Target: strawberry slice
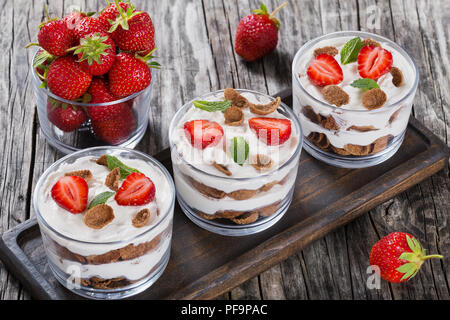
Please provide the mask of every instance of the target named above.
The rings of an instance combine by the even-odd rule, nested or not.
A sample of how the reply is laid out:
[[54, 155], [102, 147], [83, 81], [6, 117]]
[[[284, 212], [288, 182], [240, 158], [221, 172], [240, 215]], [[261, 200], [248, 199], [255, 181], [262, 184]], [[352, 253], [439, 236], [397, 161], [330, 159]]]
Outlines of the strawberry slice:
[[267, 118], [262, 117], [260, 118], [253, 118], [249, 120], [249, 125], [251, 129], [255, 132], [260, 140], [271, 146], [275, 146], [280, 145], [284, 143], [290, 138], [291, 134], [291, 121], [287, 119]]
[[307, 74], [311, 82], [317, 86], [336, 85], [343, 81], [343, 73], [342, 69], [339, 64], [333, 56], [326, 54], [319, 54], [313, 61], [307, 70]]
[[59, 206], [68, 211], [74, 214], [82, 213], [87, 208], [88, 198], [88, 194], [89, 190], [87, 182], [83, 178], [76, 176], [67, 176], [62, 178], [52, 187], [51, 191], [51, 195], [54, 200]]
[[358, 57], [358, 69], [359, 73], [362, 78], [368, 78], [376, 80], [391, 70], [393, 62], [392, 54], [388, 51], [380, 47], [368, 46], [364, 46], [361, 50]]
[[217, 122], [213, 122], [208, 120], [194, 120], [184, 124], [184, 128], [186, 136], [192, 145], [196, 148], [200, 149], [204, 149], [210, 146], [212, 147], [217, 145], [223, 137], [224, 133], [223, 129]]
[[151, 179], [147, 177], [141, 173], [131, 173], [126, 179], [116, 194], [115, 197], [116, 202], [121, 206], [140, 206], [148, 204], [154, 200], [156, 191], [155, 186]]

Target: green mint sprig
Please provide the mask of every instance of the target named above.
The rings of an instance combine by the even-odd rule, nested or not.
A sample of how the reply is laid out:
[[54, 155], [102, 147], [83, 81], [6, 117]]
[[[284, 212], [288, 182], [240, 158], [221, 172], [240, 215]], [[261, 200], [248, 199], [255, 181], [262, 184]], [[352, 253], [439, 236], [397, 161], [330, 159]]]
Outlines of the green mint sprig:
[[364, 79], [359, 79], [354, 81], [351, 85], [353, 87], [362, 89], [363, 91], [367, 91], [375, 88], [379, 88], [379, 86], [375, 80], [367, 78], [362, 78]]
[[103, 192], [95, 197], [90, 204], [88, 208], [89, 209], [91, 209], [101, 204], [105, 204], [108, 200], [110, 198], [116, 193], [112, 192]]
[[126, 179], [127, 176], [133, 173], [139, 173], [139, 171], [138, 170], [125, 165], [125, 164], [120, 161], [117, 157], [113, 156], [107, 155], [107, 163], [109, 170], [113, 170], [118, 167], [120, 170], [121, 179]]
[[232, 101], [227, 100], [225, 101], [194, 101], [193, 104], [196, 108], [206, 111], [211, 112], [215, 112], [220, 111], [224, 112], [226, 110], [230, 107], [231, 107]]
[[233, 158], [234, 162], [242, 166], [244, 166], [243, 165], [247, 159], [249, 154], [249, 146], [245, 139], [242, 137], [236, 137], [232, 139], [230, 149], [231, 154]]
[[351, 63], [356, 62], [360, 51], [363, 45], [361, 38], [357, 37], [347, 42], [341, 51], [341, 63], [345, 65]]

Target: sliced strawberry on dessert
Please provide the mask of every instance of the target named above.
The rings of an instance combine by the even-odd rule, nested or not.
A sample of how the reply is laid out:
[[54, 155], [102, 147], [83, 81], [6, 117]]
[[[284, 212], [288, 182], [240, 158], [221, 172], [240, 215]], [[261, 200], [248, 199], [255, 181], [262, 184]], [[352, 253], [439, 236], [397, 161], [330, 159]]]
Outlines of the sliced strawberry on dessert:
[[[127, 115], [127, 111], [123, 109], [129, 109], [129, 106], [125, 103], [121, 103], [117, 104], [104, 106], [96, 106], [88, 107], [88, 114], [92, 121], [99, 122], [107, 121], [123, 114]], [[110, 92], [107, 81], [101, 78], [94, 78], [87, 92], [91, 97], [90, 103], [95, 104], [101, 104], [117, 100], [119, 99]]]
[[47, 105], [47, 116], [50, 122], [61, 130], [65, 132], [70, 132], [74, 131], [80, 127], [87, 119], [86, 113], [82, 108], [77, 106], [59, 102], [51, 98], [49, 98]]
[[389, 282], [396, 283], [404, 282], [414, 277], [419, 271], [425, 261], [432, 258], [444, 258], [440, 255], [426, 255], [426, 251], [422, 247], [417, 239], [411, 235], [403, 232], [394, 232], [381, 239], [372, 248], [370, 254], [370, 266], [378, 266], [381, 278]]
[[112, 145], [117, 145], [127, 140], [136, 128], [136, 121], [132, 112], [129, 107], [125, 105], [127, 108], [121, 108], [121, 112], [115, 117], [105, 121], [92, 121], [92, 128], [95, 134], [99, 139]]
[[339, 64], [333, 56], [326, 54], [319, 54], [312, 62], [307, 71], [307, 74], [310, 80], [314, 85], [319, 86], [336, 85], [343, 81], [343, 73], [342, 69]]
[[152, 67], [156, 68], [160, 66], [158, 63], [149, 61], [153, 58], [151, 51], [147, 56], [142, 57], [128, 53], [122, 52], [117, 55], [115, 62], [108, 73], [110, 89], [113, 94], [119, 97], [125, 97], [138, 92], [146, 88], [150, 85], [152, 78], [150, 68]]
[[380, 47], [368, 46], [364, 46], [360, 51], [358, 58], [358, 69], [359, 73], [362, 78], [368, 78], [376, 80], [391, 70], [393, 62], [392, 54], [388, 51]]
[[208, 147], [212, 147], [217, 145], [221, 140], [224, 134], [223, 128], [216, 122], [211, 121], [207, 120], [194, 120], [184, 124], [184, 130], [187, 138], [194, 147], [200, 149], [204, 149]]
[[292, 129], [291, 128], [291, 121], [287, 119], [267, 118], [262, 117], [260, 118], [253, 118], [249, 120], [249, 126], [257, 135], [260, 140], [271, 146], [275, 146], [280, 145], [284, 143], [290, 138]]
[[83, 178], [76, 176], [65, 176], [58, 181], [51, 189], [51, 195], [54, 200], [59, 206], [68, 211], [74, 214], [81, 213], [86, 210], [88, 202], [88, 194], [89, 190], [87, 182]]
[[78, 61], [84, 69], [94, 76], [98, 76], [106, 74], [111, 68], [114, 63], [116, 56], [116, 47], [113, 40], [107, 33], [101, 32], [95, 32], [83, 36], [80, 40], [80, 45], [72, 49], [78, 58]]
[[122, 184], [115, 196], [116, 202], [121, 206], [142, 206], [148, 204], [154, 200], [156, 191], [155, 186], [151, 179], [147, 177], [141, 173], [131, 173]]
[[47, 75], [47, 85], [52, 93], [66, 100], [73, 100], [78, 98], [86, 92], [90, 85], [92, 79], [92, 75], [89, 72], [85, 71], [77, 61], [75, 57], [70, 55], [68, 56], [60, 57], [51, 63]]

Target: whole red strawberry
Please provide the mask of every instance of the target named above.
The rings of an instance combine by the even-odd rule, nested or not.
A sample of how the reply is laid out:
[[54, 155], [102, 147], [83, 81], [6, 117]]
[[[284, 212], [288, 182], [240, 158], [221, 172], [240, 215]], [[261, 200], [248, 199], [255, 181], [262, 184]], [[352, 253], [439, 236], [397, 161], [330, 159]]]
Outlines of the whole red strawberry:
[[78, 98], [86, 92], [90, 85], [93, 76], [88, 72], [84, 70], [72, 55], [58, 58], [50, 64], [47, 76], [47, 85], [52, 93], [66, 100], [73, 100]]
[[[114, 22], [120, 14], [116, 3], [112, 3], [107, 6], [104, 10], [103, 9], [97, 18], [97, 19], [100, 23], [101, 24], [104, 31], [107, 32], [111, 29], [111, 25], [110, 20]], [[126, 12], [130, 4], [125, 2], [118, 2], [119, 6]]]
[[255, 13], [250, 15], [249, 15], [242, 19], [239, 24], [236, 32], [235, 45], [235, 52], [245, 60], [250, 62], [260, 59], [273, 51], [277, 47], [278, 41], [278, 33], [281, 23], [274, 16], [277, 12], [287, 5], [289, 3], [284, 3], [271, 14], [268, 13], [267, 7], [263, 4], [261, 4], [261, 9], [252, 11]]
[[122, 7], [118, 6], [119, 14], [116, 19], [112, 24], [110, 31], [112, 34], [113, 39], [119, 48], [124, 51], [139, 53], [144, 56], [155, 48], [154, 33], [154, 27], [151, 19], [149, 13], [135, 11], [133, 7], [129, 6], [125, 12]]
[[49, 97], [47, 105], [47, 116], [50, 122], [61, 130], [65, 132], [70, 132], [74, 131], [80, 127], [87, 119], [86, 113], [82, 108], [72, 105], [62, 103]]
[[380, 277], [389, 282], [396, 283], [404, 282], [412, 278], [417, 274], [425, 260], [432, 258], [444, 258], [440, 255], [426, 255], [426, 253], [416, 238], [409, 234], [400, 232], [396, 232], [388, 235], [376, 243], [372, 248], [370, 254], [370, 265], [380, 267]]
[[74, 34], [76, 38], [76, 39], [80, 40], [86, 36], [86, 35], [91, 34], [97, 32], [105, 32], [103, 28], [101, 23], [95, 18], [88, 16], [82, 18], [76, 25], [74, 30]]
[[75, 11], [71, 13], [65, 16], [64, 16], [62, 20], [65, 21], [67, 25], [70, 30], [74, 31], [76, 27], [80, 22], [82, 20], [87, 16], [85, 13], [79, 11]]
[[150, 52], [146, 57], [141, 57], [128, 53], [123, 52], [116, 55], [116, 60], [109, 72], [109, 83], [111, 92], [118, 97], [125, 97], [142, 90], [148, 87], [151, 82], [151, 74], [150, 67], [157, 67], [160, 65], [155, 62], [149, 62], [152, 57]]
[[78, 60], [83, 68], [91, 74], [97, 76], [106, 74], [110, 69], [114, 63], [116, 56], [116, 47], [114, 42], [108, 34], [103, 32], [95, 32], [86, 35], [81, 38], [79, 46], [72, 48], [76, 51], [73, 53], [78, 55]]
[[[129, 109], [129, 106], [125, 103], [121, 103], [117, 104], [104, 106], [96, 106], [88, 107], [88, 114], [92, 121], [100, 122], [112, 119], [126, 112], [123, 110], [124, 108]], [[99, 78], [94, 78], [88, 91], [91, 97], [90, 104], [100, 104], [110, 102], [117, 100], [117, 98], [110, 91], [107, 83], [105, 79]]]
[[115, 117], [111, 119], [104, 121], [92, 121], [92, 127], [95, 134], [99, 139], [109, 144], [113, 145], [117, 145], [127, 140], [136, 128], [136, 123], [135, 119], [131, 110], [127, 107], [128, 108], [122, 108], [121, 112]]
[[63, 20], [53, 20], [44, 24], [40, 30], [38, 34], [38, 40], [39, 46], [51, 54], [55, 56], [64, 56], [67, 54], [67, 50], [71, 48], [76, 42], [76, 39], [74, 35], [73, 30], [69, 29], [68, 24]]

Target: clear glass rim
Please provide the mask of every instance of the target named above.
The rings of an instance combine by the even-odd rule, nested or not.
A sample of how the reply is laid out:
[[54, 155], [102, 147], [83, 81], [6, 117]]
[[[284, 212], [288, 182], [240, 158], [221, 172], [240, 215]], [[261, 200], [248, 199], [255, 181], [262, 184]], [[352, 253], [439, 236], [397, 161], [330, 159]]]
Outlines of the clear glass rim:
[[[174, 208], [175, 202], [175, 186], [172, 177], [166, 168], [158, 161], [152, 157], [142, 152], [130, 149], [118, 147], [100, 146], [102, 147], [95, 147], [82, 150], [68, 155], [55, 162], [48, 168], [44, 172], [39, 179], [34, 190], [33, 199], [33, 206], [36, 212], [36, 215], [39, 221], [47, 228], [61, 238], [84, 245], [115, 245], [132, 242], [156, 229], [161, 224], [166, 220]], [[50, 226], [41, 214], [38, 204], [38, 194], [41, 189], [45, 179], [53, 170], [53, 169], [69, 159], [91, 151], [99, 151], [101, 150], [111, 150], [124, 152], [128, 152], [139, 155], [147, 159], [163, 173], [169, 183], [172, 196], [170, 205], [168, 209], [157, 223], [149, 229], [127, 239], [107, 242], [99, 242], [85, 241], [72, 238], [61, 233]]]
[[[172, 135], [177, 124], [176, 122], [177, 118], [191, 106], [195, 100], [201, 99], [207, 96], [217, 94], [223, 93], [225, 89], [223, 89], [201, 95], [191, 100], [180, 108], [173, 117], [169, 127], [169, 140], [171, 152], [175, 152], [176, 156], [180, 160], [191, 169], [195, 171], [213, 178], [217, 178], [229, 181], [254, 181], [265, 177], [269, 177], [275, 174], [291, 164], [299, 155], [302, 149], [304, 140], [302, 128], [299, 120], [291, 108], [286, 105], [285, 103], [281, 102], [281, 105], [295, 123], [299, 133], [299, 142], [295, 151], [291, 157], [281, 166], [275, 170], [255, 177], [239, 178], [227, 177], [215, 175], [199, 169], [188, 162], [182, 157], [181, 158], [173, 142]], [[244, 89], [234, 89], [239, 92], [245, 92], [259, 95], [267, 98], [272, 101], [276, 99], [269, 95], [261, 93], [256, 91]]]
[[[402, 103], [416, 93], [420, 76], [418, 66], [410, 54], [398, 44], [389, 39], [379, 35], [367, 32], [359, 31], [339, 31], [327, 34], [326, 34], [308, 41], [298, 50], [294, 58], [292, 66], [292, 74], [295, 79], [295, 85], [302, 90], [305, 95], [306, 95], [316, 103], [335, 111], [352, 113], [365, 114], [379, 113], [384, 111]], [[387, 43], [405, 57], [412, 67], [415, 74], [415, 80], [410, 90], [401, 99], [375, 110], [352, 110], [340, 108], [327, 103], [320, 100], [311, 95], [302, 85], [296, 72], [296, 67], [299, 60], [306, 50], [313, 46], [315, 44], [323, 40], [340, 36], [353, 36], [370, 37], [374, 40], [382, 41]]]
[[152, 76], [152, 80], [149, 86], [142, 90], [138, 92], [124, 98], [110, 102], [94, 104], [88, 103], [76, 102], [71, 100], [67, 100], [60, 97], [54, 94], [46, 88], [40, 88], [37, 84], [43, 83], [37, 75], [33, 66], [36, 56], [40, 49], [38, 49], [32, 59], [31, 64], [31, 73], [37, 90], [41, 90], [47, 95], [58, 101], [72, 105], [86, 107], [96, 107], [109, 106], [122, 103], [131, 100], [144, 93], [148, 90], [151, 90], [153, 82], [153, 72], [152, 68], [149, 68]]

